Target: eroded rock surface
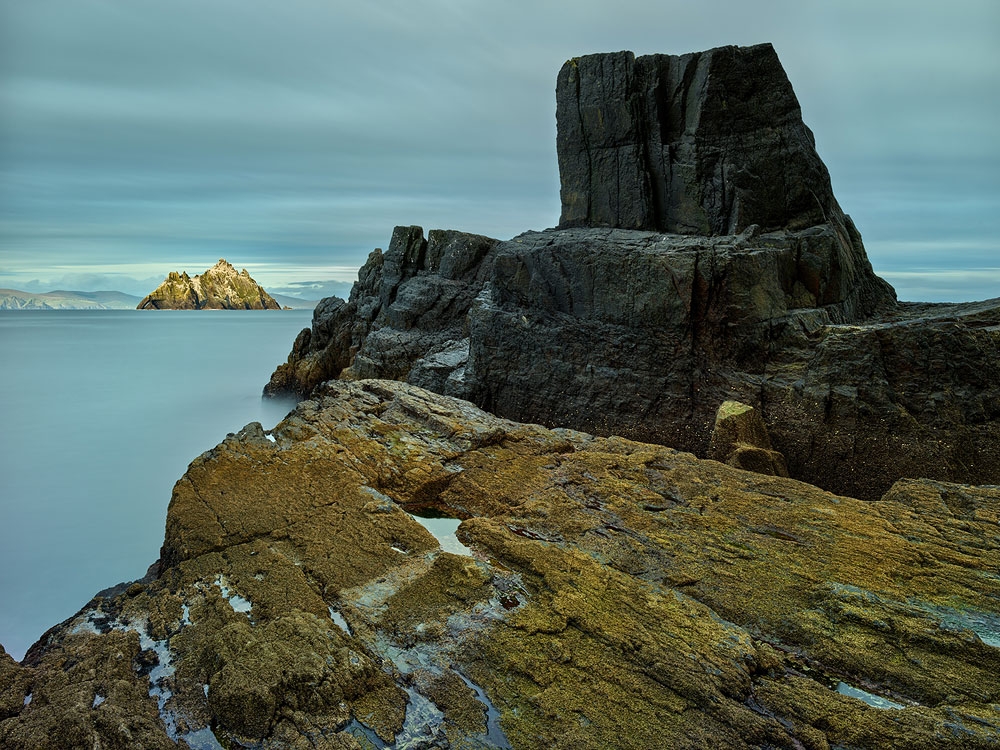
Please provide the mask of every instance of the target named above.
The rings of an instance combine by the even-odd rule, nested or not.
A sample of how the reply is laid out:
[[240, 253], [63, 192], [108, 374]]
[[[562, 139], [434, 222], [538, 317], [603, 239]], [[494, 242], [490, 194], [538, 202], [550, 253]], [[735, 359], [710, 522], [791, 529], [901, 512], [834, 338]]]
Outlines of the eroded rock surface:
[[280, 305], [258, 284], [252, 279], [246, 269], [239, 271], [224, 259], [220, 259], [214, 266], [202, 274], [191, 277], [185, 272], [170, 272], [162, 284], [139, 303], [137, 309], [159, 309], [182, 310], [219, 309], [240, 310], [282, 309]]
[[[46, 634], [19, 666], [0, 652], [0, 746], [43, 747], [55, 737], [66, 747], [169, 747], [183, 739], [192, 747], [251, 746], [264, 748], [453, 747], [573, 748], [724, 747], [987, 748], [1000, 740], [1000, 493], [997, 489], [903, 480], [876, 503], [840, 497], [796, 481], [746, 472], [664, 447], [510, 422], [459, 401], [394, 381], [363, 381], [324, 384], [269, 435], [254, 423], [193, 462], [174, 490], [157, 575], [97, 597], [76, 616]], [[464, 519], [457, 534], [473, 556], [446, 553], [408, 511], [428, 507]]]

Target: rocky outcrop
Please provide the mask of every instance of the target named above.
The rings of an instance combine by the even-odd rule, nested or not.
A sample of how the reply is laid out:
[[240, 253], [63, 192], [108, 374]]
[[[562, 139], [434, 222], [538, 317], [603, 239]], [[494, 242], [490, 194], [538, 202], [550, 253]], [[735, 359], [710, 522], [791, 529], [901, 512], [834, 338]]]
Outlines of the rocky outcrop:
[[665, 444], [706, 456], [717, 409], [727, 399], [757, 407], [792, 476], [842, 494], [878, 499], [899, 477], [918, 476], [968, 483], [1000, 483], [1000, 382], [992, 375], [1000, 358], [1000, 300], [962, 305], [892, 304], [867, 265], [855, 267], [828, 225], [794, 233], [783, 231], [751, 237], [686, 238], [629, 230], [579, 229], [527, 234], [504, 244], [496, 259], [492, 282], [470, 313], [470, 354], [464, 371], [473, 401], [505, 417]]
[[326, 378], [390, 377], [463, 398], [510, 419], [665, 444], [706, 456], [718, 407], [731, 398], [757, 408], [792, 476], [842, 494], [876, 500], [903, 475], [970, 483], [1000, 483], [1000, 385], [992, 375], [1000, 352], [1000, 300], [961, 306], [897, 303], [892, 288], [873, 273], [858, 230], [839, 206], [790, 86], [769, 44], [679, 56], [594, 55], [571, 60], [560, 71], [557, 89], [558, 142], [563, 200], [562, 228], [528, 233], [504, 242], [431, 231], [427, 247], [460, 236], [465, 273], [456, 276], [419, 264], [425, 243], [419, 228], [397, 228], [387, 256], [372, 254], [348, 303], [331, 302], [317, 309], [312, 328], [300, 334], [286, 364], [279, 367], [265, 392], [307, 394]]
[[601, 226], [698, 235], [734, 235], [755, 224], [767, 231], [785, 228], [795, 230], [823, 224], [840, 214], [827, 171], [815, 150], [813, 135], [803, 122], [798, 101], [771, 44], [743, 48], [731, 46], [685, 55], [650, 55], [636, 58], [631, 52], [589, 55], [567, 61], [559, 73], [557, 87], [557, 149], [561, 179], [562, 227]]
[[[731, 398], [757, 407], [792, 476], [843, 494], [876, 500], [901, 476], [920, 476], [967, 483], [1000, 483], [1000, 387], [991, 373], [1000, 357], [1000, 300], [962, 305], [896, 304], [866, 262], [859, 268], [829, 224], [800, 232], [743, 233], [734, 237], [684, 237], [637, 231], [583, 228], [529, 233], [501, 243], [478, 237], [484, 249], [475, 273], [461, 280], [443, 280], [426, 268], [401, 279], [397, 271], [385, 277], [382, 253], [375, 253], [363, 269], [350, 302], [329, 300], [316, 310], [312, 329], [301, 333], [287, 362], [273, 376], [267, 392], [293, 391], [303, 396], [319, 383], [334, 377], [390, 377], [466, 399], [509, 418], [665, 444], [706, 456], [718, 407]], [[419, 228], [397, 228], [387, 256], [402, 257], [406, 237], [421, 238]]]
[[467, 396], [462, 371], [468, 352], [467, 313], [492, 272], [492, 264], [499, 242], [483, 236], [454, 231], [431, 230], [425, 240], [421, 227], [396, 227], [386, 253], [376, 248], [360, 271], [348, 301], [328, 297], [314, 311], [312, 327], [299, 333], [287, 362], [277, 368], [264, 392], [267, 396], [288, 392], [304, 396], [323, 381], [336, 377], [409, 379], [414, 383], [453, 395]]
[[280, 305], [258, 284], [252, 279], [246, 269], [238, 272], [226, 259], [221, 259], [203, 274], [189, 277], [187, 273], [170, 272], [162, 284], [139, 303], [137, 309], [197, 310], [206, 309], [248, 310], [281, 309]]
[[[757, 475], [660, 446], [506, 421], [463, 402], [393, 381], [333, 382], [320, 387], [270, 434], [253, 423], [194, 461], [173, 490], [161, 559], [154, 576], [103, 593], [40, 640], [20, 666], [0, 652], [0, 745], [7, 747], [189, 747], [332, 748], [382, 747], [641, 748], [657, 747], [806, 748], [845, 747], [988, 748], [1000, 737], [1000, 548], [996, 536], [1000, 499], [997, 489], [903, 480], [876, 503], [839, 497], [793, 480]], [[465, 555], [446, 552], [408, 510], [457, 517]]]

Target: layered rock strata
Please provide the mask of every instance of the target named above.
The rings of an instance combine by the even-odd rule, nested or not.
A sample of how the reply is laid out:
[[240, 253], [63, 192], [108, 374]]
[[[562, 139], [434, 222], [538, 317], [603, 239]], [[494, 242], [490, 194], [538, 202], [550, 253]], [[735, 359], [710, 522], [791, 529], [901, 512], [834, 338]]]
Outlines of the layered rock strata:
[[[845, 747], [988, 748], [1000, 738], [1000, 544], [996, 535], [1000, 498], [996, 489], [903, 480], [877, 503], [836, 496], [796, 481], [746, 472], [664, 447], [509, 422], [462, 402], [394, 381], [329, 382], [269, 434], [254, 423], [193, 462], [173, 491], [161, 560], [148, 579], [102, 593], [74, 617], [47, 633], [20, 665], [0, 653], [0, 745], [6, 747], [175, 747], [343, 748], [378, 747], [647, 748], [651, 747], [812, 748]], [[457, 531], [469, 554], [448, 553], [407, 511], [421, 508], [464, 519]]]
[[224, 259], [220, 260], [203, 274], [191, 277], [185, 272], [170, 272], [165, 280], [139, 303], [137, 309], [199, 310], [204, 309], [253, 310], [281, 309], [280, 305], [258, 284], [252, 279], [246, 269], [239, 271]]

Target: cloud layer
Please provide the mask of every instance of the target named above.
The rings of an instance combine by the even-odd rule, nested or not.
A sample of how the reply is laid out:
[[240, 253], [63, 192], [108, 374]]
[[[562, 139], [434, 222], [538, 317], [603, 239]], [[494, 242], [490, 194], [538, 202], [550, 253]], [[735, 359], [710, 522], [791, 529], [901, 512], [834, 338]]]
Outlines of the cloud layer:
[[[343, 277], [339, 269], [357, 269], [372, 248], [385, 245], [396, 223], [462, 229], [504, 238], [557, 223], [559, 210], [553, 91], [556, 72], [567, 57], [598, 51], [685, 52], [726, 44], [774, 42], [832, 174], [838, 199], [860, 226], [875, 267], [914, 273], [910, 255], [922, 247], [921, 267], [995, 267], [1000, 211], [1000, 55], [1000, 6], [993, 0], [870, 3], [713, 0], [702, 2], [515, 0], [506, 3], [448, 0], [349, 3], [332, 0], [287, 0], [283, 3], [122, 0], [0, 1], [0, 283], [114, 271], [145, 279], [179, 267], [198, 273], [222, 256], [251, 270], [259, 263], [264, 285]], [[986, 250], [968, 259], [956, 249], [972, 245]], [[966, 294], [957, 281], [944, 295]]]

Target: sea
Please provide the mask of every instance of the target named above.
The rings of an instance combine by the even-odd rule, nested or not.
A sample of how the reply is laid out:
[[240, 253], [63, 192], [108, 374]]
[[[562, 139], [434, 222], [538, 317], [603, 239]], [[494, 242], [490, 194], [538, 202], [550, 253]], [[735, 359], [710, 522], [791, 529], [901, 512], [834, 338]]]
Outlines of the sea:
[[287, 357], [297, 332], [310, 325], [310, 310], [256, 311], [0, 311], [0, 643], [17, 661], [47, 629], [73, 615], [98, 592], [115, 584], [141, 578], [159, 554], [171, 489], [192, 460], [250, 422], [257, 421], [269, 430], [295, 405], [291, 400], [262, 399], [261, 392], [273, 369]]

